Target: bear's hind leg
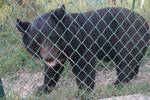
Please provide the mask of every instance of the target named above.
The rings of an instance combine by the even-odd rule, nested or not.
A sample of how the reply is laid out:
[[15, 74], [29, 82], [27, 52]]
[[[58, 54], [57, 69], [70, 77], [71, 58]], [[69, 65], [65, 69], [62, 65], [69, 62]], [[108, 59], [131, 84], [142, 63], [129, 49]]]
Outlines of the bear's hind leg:
[[139, 64], [140, 60], [142, 57], [141, 55], [141, 57], [137, 59], [132, 56], [131, 54], [127, 54], [124, 58], [120, 55], [118, 55], [114, 58], [116, 59], [114, 60], [117, 66], [116, 68], [117, 74], [117, 79], [115, 83], [113, 84], [117, 85], [123, 83], [127, 83], [137, 75], [139, 70]]
[[95, 66], [95, 60], [94, 58], [90, 58], [90, 55], [87, 60], [86, 57], [82, 58], [76, 62], [75, 63], [77, 64], [73, 64], [72, 62], [72, 67], [73, 67], [72, 71], [76, 77], [76, 81], [79, 88], [79, 89], [87, 92], [91, 92], [94, 88], [95, 84], [95, 75], [96, 71]]

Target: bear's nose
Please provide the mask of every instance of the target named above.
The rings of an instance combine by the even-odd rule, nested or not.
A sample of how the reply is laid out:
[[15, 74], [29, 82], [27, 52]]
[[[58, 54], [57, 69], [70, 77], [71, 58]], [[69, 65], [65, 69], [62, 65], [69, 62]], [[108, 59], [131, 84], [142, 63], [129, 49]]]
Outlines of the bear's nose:
[[45, 61], [47, 62], [51, 62], [55, 59], [50, 58], [46, 58]]

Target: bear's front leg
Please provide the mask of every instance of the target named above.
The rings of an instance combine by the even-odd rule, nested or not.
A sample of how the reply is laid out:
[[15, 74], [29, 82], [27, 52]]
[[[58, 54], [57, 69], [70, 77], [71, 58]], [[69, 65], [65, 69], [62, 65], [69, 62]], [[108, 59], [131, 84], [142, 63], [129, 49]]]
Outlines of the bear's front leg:
[[77, 84], [79, 88], [79, 93], [78, 91], [79, 95], [78, 93], [79, 99], [80, 97], [82, 98], [86, 98], [86, 100], [92, 96], [90, 95], [94, 88], [95, 84], [95, 76], [96, 72], [95, 65], [95, 59], [91, 53], [87, 52], [86, 53], [83, 57], [82, 57], [78, 59], [75, 58], [80, 57], [75, 55], [73, 58], [74, 62], [73, 64], [72, 62], [72, 67], [73, 67], [72, 71], [74, 74], [75, 75]]
[[42, 86], [38, 87], [36, 95], [39, 96], [41, 96], [43, 94], [50, 93], [53, 89], [58, 81], [60, 77], [60, 76], [62, 73], [64, 69], [64, 66], [61, 64], [57, 64], [57, 65], [53, 67], [48, 67], [45, 63], [44, 77], [44, 84]]

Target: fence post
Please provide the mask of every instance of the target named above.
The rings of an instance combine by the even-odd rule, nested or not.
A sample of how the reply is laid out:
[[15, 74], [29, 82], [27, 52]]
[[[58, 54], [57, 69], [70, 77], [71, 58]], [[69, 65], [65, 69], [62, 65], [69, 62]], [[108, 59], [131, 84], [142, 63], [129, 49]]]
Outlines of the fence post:
[[133, 0], [132, 4], [132, 8], [134, 11], [135, 5], [136, 0]]
[[0, 77], [0, 98], [5, 98], [5, 93], [3, 87], [2, 81]]

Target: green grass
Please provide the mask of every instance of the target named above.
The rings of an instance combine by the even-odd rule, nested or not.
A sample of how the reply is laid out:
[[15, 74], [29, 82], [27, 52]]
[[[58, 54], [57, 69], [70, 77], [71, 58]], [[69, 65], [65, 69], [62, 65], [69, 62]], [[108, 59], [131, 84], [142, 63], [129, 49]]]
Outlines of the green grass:
[[97, 93], [100, 94], [99, 96], [104, 98], [114, 96], [128, 95], [135, 94], [139, 94], [137, 93], [144, 94], [150, 92], [150, 83], [146, 82], [142, 82], [144, 83], [129, 84], [125, 84], [124, 87], [120, 87], [114, 88], [113, 86], [109, 85], [105, 87], [99, 87]]
[[[86, 95], [84, 90], [79, 92], [79, 94], [77, 88], [74, 84], [73, 86], [69, 86], [61, 85], [62, 86], [56, 89], [50, 94], [43, 95], [39, 97], [38, 97], [33, 94], [32, 94], [25, 99], [30, 100], [34, 100], [32, 99], [41, 100], [74, 100], [76, 98], [80, 98], [81, 95], [85, 95], [86, 97], [90, 97], [94, 98], [91, 100], [103, 99], [101, 98], [106, 98], [114, 96], [116, 97], [117, 96], [129, 95], [136, 94], [142, 94], [146, 96], [150, 96], [150, 83], [146, 82], [141, 82], [143, 83], [131, 84], [127, 84], [123, 86], [117, 87], [115, 87], [111, 85], [103, 85], [97, 86], [95, 91], [93, 93]], [[6, 99], [9, 100], [13, 100], [11, 99], [20, 100], [21, 98], [23, 98], [16, 94], [12, 94], [14, 93], [10, 92], [8, 97], [10, 97]]]
[[[93, 92], [95, 93], [90, 95], [93, 95], [95, 99], [98, 98], [96, 99], [111, 97], [111, 96], [115, 96], [128, 95], [142, 93], [140, 94], [150, 93], [150, 83], [146, 82], [142, 82], [144, 83], [131, 84], [127, 84], [123, 86], [125, 87], [119, 87], [115, 88], [114, 86], [110, 85], [105, 86], [105, 85], [98, 86], [96, 87], [96, 91]], [[56, 92], [52, 92], [52, 94], [48, 95], [50, 98], [55, 98], [55, 100], [63, 100], [74, 97], [76, 94], [77, 96], [77, 87], [67, 87], [63, 86], [59, 88], [59, 90], [58, 88]], [[80, 94], [80, 95], [85, 93], [85, 91], [81, 91]], [[47, 95], [43, 96], [44, 97]], [[59, 93], [59, 97], [58, 95]], [[62, 98], [64, 99], [61, 99]]]

